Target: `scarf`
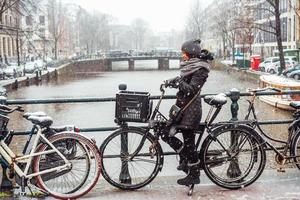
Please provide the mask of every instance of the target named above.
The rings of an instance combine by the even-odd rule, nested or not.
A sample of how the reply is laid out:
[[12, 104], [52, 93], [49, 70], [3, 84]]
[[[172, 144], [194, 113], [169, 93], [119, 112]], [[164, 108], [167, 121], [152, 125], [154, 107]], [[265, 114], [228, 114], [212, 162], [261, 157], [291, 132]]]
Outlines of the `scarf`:
[[187, 61], [182, 61], [180, 64], [181, 73], [180, 76], [182, 77], [187, 76], [202, 68], [204, 68], [210, 71], [210, 64], [198, 58], [193, 58]]

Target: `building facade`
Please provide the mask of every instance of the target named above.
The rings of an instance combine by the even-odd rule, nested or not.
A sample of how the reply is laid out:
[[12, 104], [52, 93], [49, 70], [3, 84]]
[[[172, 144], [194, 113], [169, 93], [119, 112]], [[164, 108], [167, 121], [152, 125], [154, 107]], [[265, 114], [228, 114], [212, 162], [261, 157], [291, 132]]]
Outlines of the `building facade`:
[[[257, 1], [254, 5], [256, 9], [256, 12], [254, 12], [254, 16], [255, 23], [263, 24], [267, 31], [257, 30], [254, 30], [253, 37], [253, 42], [252, 49], [254, 54], [259, 54], [263, 58], [274, 56], [274, 52], [278, 49], [277, 46], [277, 42], [275, 34], [266, 31], [274, 32], [270, 26], [271, 23], [272, 27], [275, 23], [275, 16], [270, 16], [270, 12], [269, 12], [264, 9], [268, 7], [268, 3], [265, 1]], [[299, 15], [297, 11], [299, 7], [299, 0], [280, 0], [280, 14], [281, 30], [282, 44], [284, 49], [293, 49], [300, 48], [299, 29]]]
[[30, 4], [26, 5], [28, 12], [22, 18], [21, 26], [24, 33], [23, 55], [26, 60], [30, 59], [41, 58], [45, 59], [47, 57], [53, 57], [53, 49], [52, 45], [53, 41], [49, 29], [49, 16], [48, 11], [49, 13], [48, 0], [34, 0], [34, 4]]
[[[19, 5], [16, 3], [13, 7], [9, 7], [5, 8], [0, 19], [0, 60], [1, 62], [5, 62], [7, 63], [11, 61], [16, 61], [18, 52], [20, 53], [21, 49], [20, 47], [22, 42], [20, 35], [21, 35], [20, 30], [20, 22], [21, 16], [17, 10]], [[17, 50], [17, 46], [18, 48], [19, 46], [18, 51]]]

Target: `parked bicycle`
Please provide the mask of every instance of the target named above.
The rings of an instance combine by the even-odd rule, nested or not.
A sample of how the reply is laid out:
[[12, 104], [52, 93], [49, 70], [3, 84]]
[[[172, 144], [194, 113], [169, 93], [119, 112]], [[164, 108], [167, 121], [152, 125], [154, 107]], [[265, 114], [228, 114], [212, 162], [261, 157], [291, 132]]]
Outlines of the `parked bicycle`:
[[[277, 170], [280, 172], [284, 172], [285, 170], [284, 168], [286, 164], [291, 163], [295, 163], [298, 169], [300, 169], [300, 104], [295, 102], [290, 102], [290, 106], [296, 110], [293, 114], [293, 121], [289, 124], [288, 131], [288, 136], [286, 141], [273, 138], [268, 134], [261, 128], [256, 115], [255, 110], [254, 103], [257, 97], [257, 93], [262, 92], [268, 90], [274, 90], [281, 93], [281, 90], [274, 88], [263, 88], [261, 89], [249, 89], [248, 91], [252, 93], [252, 98], [248, 101], [249, 103], [248, 112], [245, 118], [246, 121], [252, 129], [257, 129], [261, 139], [261, 143], [264, 147], [264, 149], [269, 148], [274, 151], [276, 155], [275, 160], [279, 166]], [[277, 144], [281, 144], [281, 147], [274, 146], [271, 142], [273, 142]], [[252, 113], [253, 119], [248, 119]], [[265, 159], [263, 164], [265, 164]]]
[[[8, 178], [16, 182], [21, 188], [21, 195], [25, 195], [25, 186], [31, 190], [33, 188], [59, 199], [72, 199], [81, 197], [90, 191], [96, 184], [100, 175], [101, 169], [101, 157], [95, 144], [89, 139], [78, 133], [63, 130], [67, 127], [58, 129], [49, 127], [54, 123], [51, 118], [41, 113], [28, 113], [24, 114], [24, 118], [32, 122], [33, 127], [29, 134], [29, 139], [26, 144], [23, 151], [23, 155], [16, 155], [8, 146], [13, 136], [13, 132], [6, 129], [9, 119], [6, 115], [16, 111], [25, 112], [20, 106], [13, 108], [8, 107], [4, 105], [0, 105], [0, 137], [0, 152], [2, 165], [6, 166]], [[33, 135], [35, 135], [34, 142], [30, 142]], [[28, 148], [29, 152], [27, 153]]]
[[[117, 95], [116, 102], [116, 120], [120, 128], [107, 137], [102, 144], [100, 148], [100, 152], [103, 157], [102, 164], [102, 172], [103, 176], [109, 183], [118, 188], [128, 190], [138, 189], [150, 183], [162, 169], [164, 161], [164, 154], [158, 139], [169, 132], [165, 132], [168, 120], [158, 109], [163, 99], [167, 85], [161, 84], [160, 88], [161, 94], [160, 98], [152, 114], [152, 103], [149, 99], [150, 94], [138, 92], [122, 91]], [[256, 131], [246, 123], [242, 123], [230, 121], [213, 123], [227, 100], [225, 94], [219, 94], [215, 96], [205, 96], [204, 101], [211, 106], [206, 118], [204, 122], [200, 123], [195, 133], [199, 135], [196, 142], [196, 147], [199, 153], [199, 158], [201, 162], [200, 167], [213, 182], [222, 187], [230, 189], [236, 189], [250, 185], [257, 179], [264, 169], [266, 157], [264, 145], [261, 145], [261, 139]], [[148, 122], [148, 128], [141, 128], [134, 126], [128, 126], [128, 122]], [[192, 195], [194, 185], [190, 185], [188, 195]], [[204, 138], [201, 146], [202, 137]]]

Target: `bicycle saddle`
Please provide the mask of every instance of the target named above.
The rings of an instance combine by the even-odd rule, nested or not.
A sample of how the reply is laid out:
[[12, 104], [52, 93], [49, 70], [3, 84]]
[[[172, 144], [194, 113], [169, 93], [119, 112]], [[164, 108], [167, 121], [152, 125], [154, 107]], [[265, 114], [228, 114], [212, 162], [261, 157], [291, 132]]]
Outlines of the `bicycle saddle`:
[[48, 127], [52, 125], [53, 121], [51, 117], [44, 115], [46, 116], [28, 116], [30, 117], [26, 118], [34, 124], [41, 126], [42, 128], [44, 127]]
[[300, 103], [291, 102], [290, 105], [291, 107], [296, 109], [300, 109]]
[[23, 117], [27, 119], [31, 116], [35, 116], [40, 117], [45, 116], [47, 115], [43, 112], [36, 112], [32, 113], [28, 112], [24, 114], [23, 113]]
[[227, 99], [225, 94], [223, 93], [221, 93], [216, 95], [210, 96], [206, 96], [204, 97], [204, 101], [208, 104], [212, 106], [216, 106], [218, 107], [223, 105], [227, 103]]

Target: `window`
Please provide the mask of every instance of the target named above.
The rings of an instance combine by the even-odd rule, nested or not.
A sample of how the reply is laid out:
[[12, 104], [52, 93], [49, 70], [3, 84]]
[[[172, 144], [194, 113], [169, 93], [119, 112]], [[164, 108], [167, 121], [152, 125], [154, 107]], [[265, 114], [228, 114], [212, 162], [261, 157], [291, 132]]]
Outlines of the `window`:
[[32, 25], [32, 16], [30, 15], [28, 16], [26, 16], [26, 25]]
[[2, 42], [3, 46], [3, 54], [6, 55], [6, 40], [3, 36]]
[[39, 22], [41, 25], [45, 25], [45, 16], [39, 16]]
[[5, 15], [5, 25], [8, 25], [8, 17], [9, 16]]

